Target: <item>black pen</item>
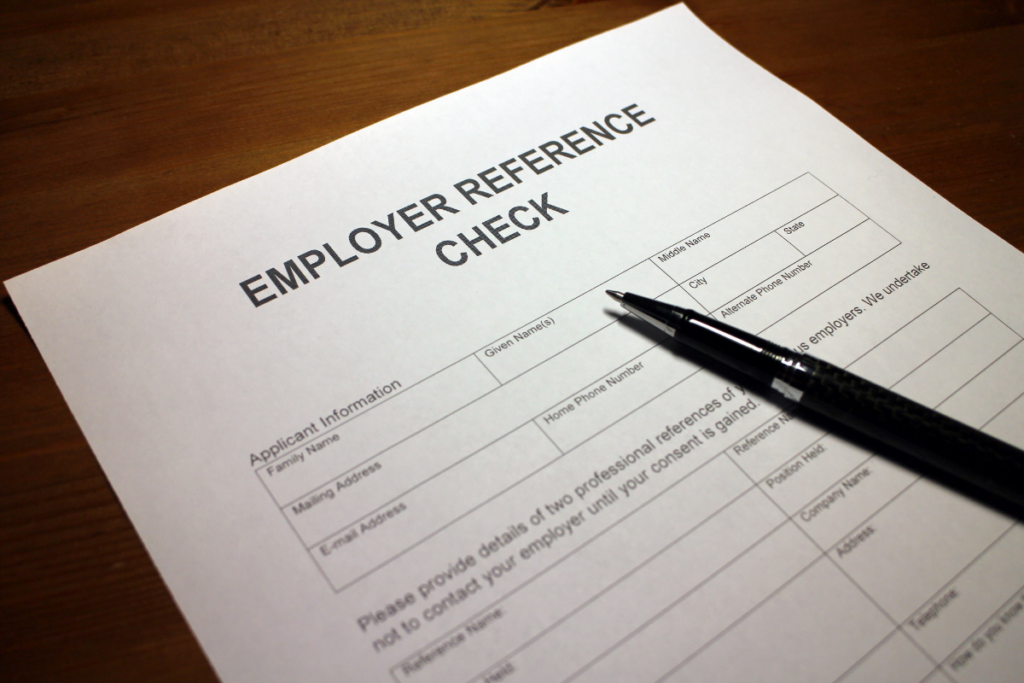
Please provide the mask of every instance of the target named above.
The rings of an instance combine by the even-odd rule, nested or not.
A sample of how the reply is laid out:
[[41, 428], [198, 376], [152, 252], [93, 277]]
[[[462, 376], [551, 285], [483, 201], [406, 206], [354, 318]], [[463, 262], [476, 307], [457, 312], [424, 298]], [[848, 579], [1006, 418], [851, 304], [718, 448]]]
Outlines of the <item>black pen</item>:
[[678, 341], [740, 372], [760, 384], [770, 387], [807, 409], [892, 447], [946, 473], [976, 486], [1019, 509], [1024, 508], [1024, 452], [1012, 446], [822, 360], [790, 350], [691, 310], [633, 294], [607, 290], [608, 294], [628, 311], [664, 331]]

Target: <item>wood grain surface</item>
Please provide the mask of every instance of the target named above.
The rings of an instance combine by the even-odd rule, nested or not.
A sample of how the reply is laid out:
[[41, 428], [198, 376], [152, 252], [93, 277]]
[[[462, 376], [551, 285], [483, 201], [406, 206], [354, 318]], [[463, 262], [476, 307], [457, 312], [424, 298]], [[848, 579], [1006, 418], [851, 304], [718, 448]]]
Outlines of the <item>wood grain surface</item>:
[[[662, 0], [539, 1], [535, 0], [89, 0], [7, 0], [0, 9], [0, 281], [73, 253], [183, 204], [387, 117], [664, 7]], [[689, 6], [718, 33], [773, 73], [795, 86], [950, 201], [1018, 248], [1024, 245], [1024, 8], [1014, 0], [688, 0]], [[4, 291], [0, 332], [0, 681], [215, 681], [215, 676], [141, 544]]]

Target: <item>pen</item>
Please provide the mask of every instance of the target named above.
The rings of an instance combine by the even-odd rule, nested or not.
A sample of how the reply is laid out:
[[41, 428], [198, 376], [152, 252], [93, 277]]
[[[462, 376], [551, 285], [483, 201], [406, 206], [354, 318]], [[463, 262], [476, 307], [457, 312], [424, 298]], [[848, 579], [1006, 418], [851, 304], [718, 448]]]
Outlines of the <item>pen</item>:
[[796, 352], [693, 311], [630, 293], [607, 290], [607, 294], [625, 309], [662, 330], [678, 341], [738, 371], [755, 382], [769, 387], [805, 408], [876, 440], [991, 494], [1019, 510], [1024, 506], [1024, 452], [995, 438], [851, 373], [809, 355]]

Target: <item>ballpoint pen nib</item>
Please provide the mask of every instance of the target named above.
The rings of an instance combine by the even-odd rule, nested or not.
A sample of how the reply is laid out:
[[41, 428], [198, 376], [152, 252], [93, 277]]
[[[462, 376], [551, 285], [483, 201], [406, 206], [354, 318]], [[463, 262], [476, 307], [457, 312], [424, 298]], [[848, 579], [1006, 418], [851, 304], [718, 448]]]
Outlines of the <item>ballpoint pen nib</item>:
[[614, 301], [622, 303], [624, 296], [622, 292], [611, 290], [606, 290], [606, 292]]

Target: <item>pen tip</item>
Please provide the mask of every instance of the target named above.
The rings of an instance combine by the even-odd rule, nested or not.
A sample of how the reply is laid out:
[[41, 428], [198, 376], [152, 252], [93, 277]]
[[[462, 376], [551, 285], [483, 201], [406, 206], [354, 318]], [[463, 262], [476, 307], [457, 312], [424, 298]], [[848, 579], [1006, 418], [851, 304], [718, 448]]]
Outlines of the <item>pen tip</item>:
[[613, 290], [606, 290], [606, 292], [611, 298], [617, 302], [622, 302], [624, 297], [623, 293]]

